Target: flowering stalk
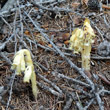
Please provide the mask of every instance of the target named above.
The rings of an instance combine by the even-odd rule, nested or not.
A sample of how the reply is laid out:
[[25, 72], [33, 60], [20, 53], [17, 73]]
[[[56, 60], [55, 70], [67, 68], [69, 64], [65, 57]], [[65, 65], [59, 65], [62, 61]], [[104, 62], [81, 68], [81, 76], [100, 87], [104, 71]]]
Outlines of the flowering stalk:
[[30, 83], [29, 82], [31, 79], [32, 86], [32, 90], [33, 94], [35, 97], [36, 98], [37, 98], [38, 90], [38, 89], [36, 85], [37, 81], [36, 83], [36, 75], [34, 70], [34, 66], [31, 58], [30, 52], [26, 49], [23, 49], [19, 51], [15, 54], [13, 62], [11, 69], [14, 70], [16, 70], [16, 74], [19, 75], [21, 75], [21, 72], [24, 72], [24, 77], [23, 81], [26, 82]]
[[87, 46], [84, 46], [82, 52], [81, 51], [82, 63], [82, 68], [83, 68], [88, 71], [90, 70], [90, 55], [91, 49], [91, 45]]
[[86, 18], [84, 22], [83, 28], [81, 29], [78, 28], [74, 30], [70, 39], [70, 49], [74, 49], [74, 53], [79, 53], [80, 51], [82, 58], [82, 68], [83, 68], [88, 71], [90, 70], [90, 59], [91, 45], [94, 41], [93, 39], [95, 36], [94, 32], [91, 26], [90, 27], [90, 22], [88, 18]]

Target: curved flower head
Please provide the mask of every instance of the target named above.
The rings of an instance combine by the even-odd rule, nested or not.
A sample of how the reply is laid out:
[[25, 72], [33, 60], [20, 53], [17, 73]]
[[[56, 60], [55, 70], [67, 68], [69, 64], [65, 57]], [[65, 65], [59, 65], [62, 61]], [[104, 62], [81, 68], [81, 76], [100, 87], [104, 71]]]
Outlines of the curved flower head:
[[68, 48], [73, 49], [74, 49], [74, 53], [78, 53], [82, 51], [84, 47], [85, 46], [89, 46], [95, 41], [93, 39], [95, 36], [94, 32], [90, 24], [90, 21], [87, 17], [84, 22], [83, 28], [81, 29], [78, 28], [73, 31], [72, 34], [71, 38], [70, 39], [70, 47]]
[[83, 29], [84, 33], [87, 33], [92, 36], [95, 36], [94, 31], [91, 26], [90, 24], [90, 20], [87, 18], [85, 18], [84, 25], [83, 24]]

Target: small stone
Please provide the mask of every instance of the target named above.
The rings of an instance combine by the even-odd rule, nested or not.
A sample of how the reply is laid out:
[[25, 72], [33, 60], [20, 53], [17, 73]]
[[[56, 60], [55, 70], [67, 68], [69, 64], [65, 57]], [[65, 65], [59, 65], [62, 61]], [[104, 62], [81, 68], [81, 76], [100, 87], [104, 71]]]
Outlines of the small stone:
[[110, 42], [106, 41], [105, 41], [101, 43], [100, 43], [98, 47], [98, 53], [100, 56], [104, 56], [105, 57], [110, 56]]

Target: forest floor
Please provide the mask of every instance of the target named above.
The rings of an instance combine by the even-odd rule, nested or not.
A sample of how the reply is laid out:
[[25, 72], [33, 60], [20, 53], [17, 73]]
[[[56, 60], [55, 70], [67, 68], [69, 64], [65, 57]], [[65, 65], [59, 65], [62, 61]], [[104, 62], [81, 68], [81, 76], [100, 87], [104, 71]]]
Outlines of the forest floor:
[[[12, 7], [8, 9], [6, 8], [1, 9], [0, 16], [0, 79], [0, 110], [109, 110], [110, 106], [110, 44], [110, 1], [106, 0], [102, 4], [98, 3], [91, 8], [91, 5], [88, 5], [88, 0], [82, 0], [83, 2], [80, 7], [80, 0], [23, 0], [16, 0], [16, 3], [10, 2], [10, 7], [12, 4]], [[92, 27], [96, 35], [94, 41], [92, 45], [91, 58], [91, 67], [89, 75], [81, 68], [81, 54], [74, 54], [69, 48], [69, 42], [72, 32], [76, 28], [82, 28], [85, 18], [89, 18]], [[39, 91], [36, 99], [34, 98], [31, 87], [31, 81], [29, 84], [23, 82], [23, 75], [19, 76], [15, 76], [15, 72], [11, 70], [11, 67], [15, 53], [22, 49], [27, 49], [30, 51], [34, 65], [37, 80], [37, 84]], [[91, 0], [96, 1], [98, 0]], [[105, 2], [108, 1], [108, 3]]]

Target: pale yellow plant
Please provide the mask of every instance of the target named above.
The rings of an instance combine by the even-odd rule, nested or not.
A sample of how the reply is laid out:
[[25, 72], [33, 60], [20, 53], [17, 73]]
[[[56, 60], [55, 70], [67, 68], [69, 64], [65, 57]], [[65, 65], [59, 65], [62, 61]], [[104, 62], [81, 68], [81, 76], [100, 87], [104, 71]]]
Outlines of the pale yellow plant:
[[70, 47], [68, 48], [73, 49], [74, 49], [74, 53], [79, 53], [80, 51], [82, 58], [82, 68], [84, 68], [84, 69], [89, 71], [90, 69], [90, 59], [91, 45], [94, 41], [93, 39], [95, 36], [94, 32], [90, 24], [90, 21], [87, 17], [84, 22], [83, 28], [81, 29], [78, 28], [73, 31], [72, 34], [71, 38], [70, 39]]
[[34, 67], [33, 62], [31, 58], [30, 52], [26, 49], [23, 49], [19, 51], [15, 54], [13, 62], [11, 69], [14, 70], [15, 70], [16, 74], [17, 75], [21, 75], [21, 72], [24, 72], [24, 77], [23, 81], [26, 82], [28, 82], [29, 83], [31, 79], [32, 86], [32, 90], [33, 94], [35, 97], [36, 98], [37, 98], [38, 90], [37, 86], [35, 85], [37, 84], [35, 70], [34, 72]]

